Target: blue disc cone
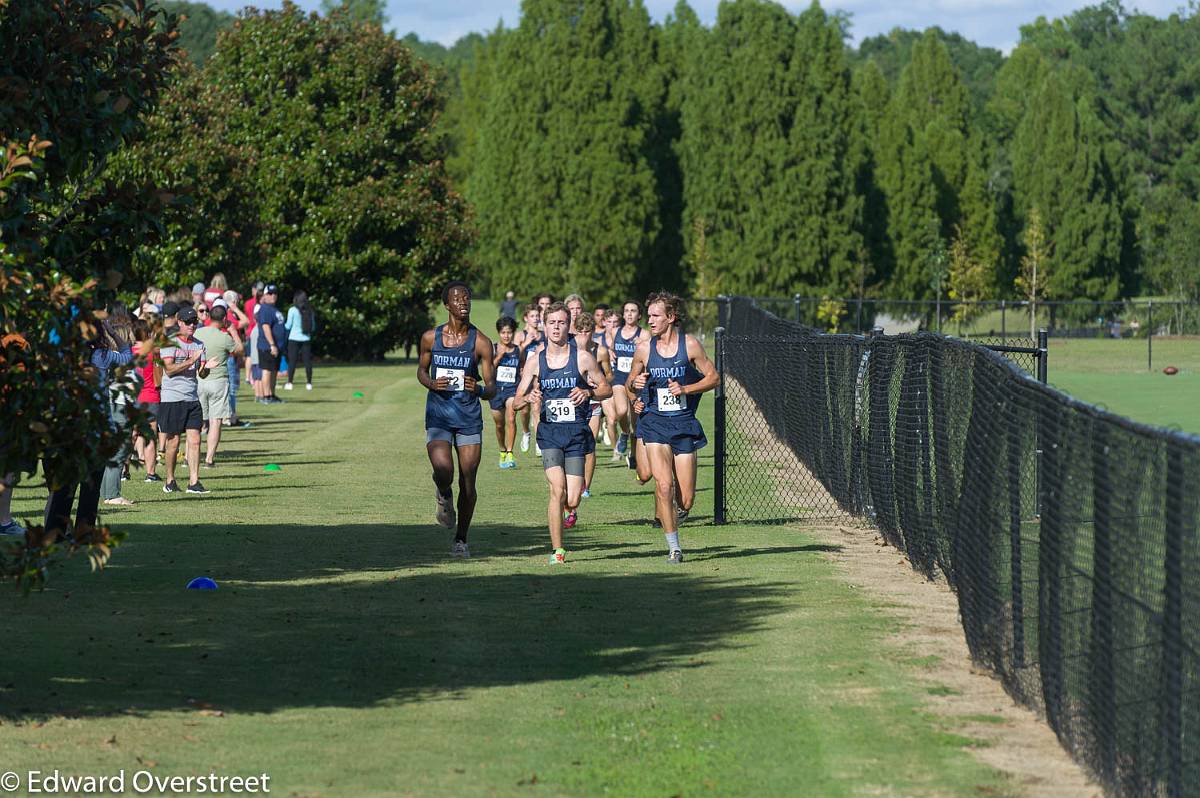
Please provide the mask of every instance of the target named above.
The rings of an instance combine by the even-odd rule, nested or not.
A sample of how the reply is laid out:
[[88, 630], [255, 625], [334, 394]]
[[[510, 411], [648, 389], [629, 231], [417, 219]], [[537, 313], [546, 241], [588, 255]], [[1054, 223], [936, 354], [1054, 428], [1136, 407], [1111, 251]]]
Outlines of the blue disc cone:
[[218, 589], [217, 583], [212, 579], [208, 577], [198, 577], [191, 580], [187, 585], [187, 589], [194, 590], [214, 590]]

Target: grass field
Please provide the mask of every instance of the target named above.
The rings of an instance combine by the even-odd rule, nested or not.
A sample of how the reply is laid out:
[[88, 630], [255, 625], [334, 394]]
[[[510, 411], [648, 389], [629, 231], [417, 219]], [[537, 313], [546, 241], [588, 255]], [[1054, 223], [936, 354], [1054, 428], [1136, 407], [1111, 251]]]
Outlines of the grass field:
[[[1049, 383], [1078, 398], [1149, 424], [1176, 428], [1193, 433], [1200, 433], [1200, 338], [1156, 338], [1153, 343], [1154, 370], [1147, 369], [1147, 346], [1145, 340], [1083, 339], [1049, 339]], [[1163, 374], [1162, 367], [1173, 364], [1180, 372], [1172, 377]]]
[[[494, 438], [486, 437], [471, 561], [451, 560], [448, 533], [432, 524], [433, 499], [423, 445], [423, 397], [410, 363], [319, 367], [314, 393], [293, 393], [285, 407], [251, 407], [256, 427], [228, 435], [220, 469], [203, 475], [211, 497], [168, 496], [136, 479], [125, 486], [137, 507], [104, 516], [131, 535], [106, 572], [93, 577], [79, 560], [55, 572], [50, 589], [26, 598], [10, 592], [0, 622], [9, 664], [0, 683], [0, 770], [101, 774], [148, 769], [159, 775], [272, 775], [272, 793], [291, 796], [456, 795], [995, 795], [1014, 791], [1003, 775], [976, 762], [957, 723], [928, 715], [913, 677], [921, 659], [889, 642], [895, 619], [845, 582], [814, 538], [799, 529], [755, 526], [711, 527], [711, 458], [702, 461], [699, 506], [682, 535], [689, 562], [671, 570], [660, 535], [648, 525], [652, 495], [621, 467], [603, 465], [576, 529], [568, 532], [569, 564], [555, 571], [546, 565], [545, 490], [538, 462], [530, 452], [513, 472], [496, 470]], [[18, 489], [15, 508], [25, 519], [39, 515], [45, 491], [32, 481]], [[221, 583], [217, 592], [186, 591], [187, 580], [203, 574]], [[262, 472], [269, 461], [282, 465], [280, 474]]]

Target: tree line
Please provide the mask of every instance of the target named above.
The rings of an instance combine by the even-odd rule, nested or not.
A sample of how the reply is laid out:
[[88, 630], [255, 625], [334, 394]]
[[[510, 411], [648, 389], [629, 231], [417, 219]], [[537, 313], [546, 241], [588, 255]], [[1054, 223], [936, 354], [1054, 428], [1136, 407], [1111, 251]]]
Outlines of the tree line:
[[[1039, 19], [1022, 27], [1019, 45], [1007, 56], [936, 28], [866, 38], [856, 49], [847, 45], [850, 20], [813, 5], [797, 14], [764, 0], [725, 0], [710, 27], [683, 0], [662, 23], [653, 22], [640, 0], [523, 0], [519, 23], [466, 37], [448, 48], [410, 34], [401, 41], [440, 70], [436, 77], [450, 98], [438, 124], [448, 174], [474, 210], [471, 264], [493, 291], [529, 292], [553, 284], [609, 300], [663, 285], [688, 291], [930, 298], [937, 292], [960, 298], [1114, 299], [1143, 293], [1197, 299], [1200, 286], [1200, 148], [1195, 129], [1200, 119], [1200, 20], [1191, 8], [1163, 19], [1129, 11], [1113, 0], [1053, 20]], [[377, 0], [348, 0], [360, 15], [380, 14]], [[1036, 282], [1021, 276], [1032, 249], [1041, 266]]]

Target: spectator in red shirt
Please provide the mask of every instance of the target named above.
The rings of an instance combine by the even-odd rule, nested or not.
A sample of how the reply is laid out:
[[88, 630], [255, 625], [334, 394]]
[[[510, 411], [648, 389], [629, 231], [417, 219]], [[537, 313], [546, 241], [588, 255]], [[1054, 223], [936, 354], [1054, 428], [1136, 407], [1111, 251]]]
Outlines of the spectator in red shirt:
[[148, 439], [135, 434], [134, 450], [136, 455], [141, 461], [146, 472], [145, 483], [154, 483], [163, 481], [156, 473], [158, 445], [157, 413], [160, 400], [161, 366], [156, 370], [152, 347], [153, 329], [150, 324], [143, 320], [134, 323], [134, 330], [137, 340], [133, 349], [134, 354], [146, 362], [136, 367], [141, 377], [141, 389], [137, 398], [137, 406], [148, 411], [153, 435]]

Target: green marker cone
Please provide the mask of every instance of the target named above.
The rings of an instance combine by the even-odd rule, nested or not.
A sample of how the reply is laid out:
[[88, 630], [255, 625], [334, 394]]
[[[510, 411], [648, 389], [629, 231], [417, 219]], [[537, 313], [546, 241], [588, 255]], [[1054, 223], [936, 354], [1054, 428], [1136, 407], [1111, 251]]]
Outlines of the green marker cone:
[[357, 391], [353, 393], [353, 397], [356, 398], [364, 398], [365, 394], [361, 391]]
[[277, 464], [270, 463], [270, 464], [265, 465], [263, 470], [267, 472], [279, 472], [283, 469]]

